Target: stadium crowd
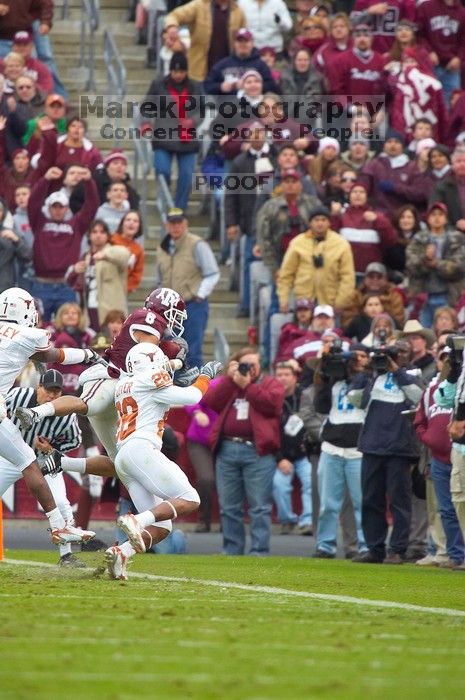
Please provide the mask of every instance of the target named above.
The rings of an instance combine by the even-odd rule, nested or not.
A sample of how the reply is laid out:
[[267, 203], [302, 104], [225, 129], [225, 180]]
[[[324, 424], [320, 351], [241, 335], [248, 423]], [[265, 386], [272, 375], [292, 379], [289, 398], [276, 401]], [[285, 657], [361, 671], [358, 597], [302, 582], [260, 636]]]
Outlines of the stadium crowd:
[[[122, 328], [132, 293], [142, 286], [144, 273], [153, 287], [171, 287], [183, 297], [187, 312], [185, 331], [190, 365], [201, 368], [209, 298], [219, 279], [219, 267], [209, 242], [190, 231], [187, 211], [194, 173], [203, 172], [218, 211], [224, 215], [226, 238], [221, 263], [237, 257], [239, 296], [237, 316], [251, 319], [243, 349], [233, 356], [198, 404], [171, 413], [175, 441], [194, 469], [201, 501], [197, 532], [209, 532], [217, 487], [225, 554], [245, 554], [244, 501], [250, 521], [250, 555], [269, 553], [273, 500], [282, 534], [316, 535], [315, 557], [335, 558], [340, 524], [346, 557], [357, 563], [404, 563], [465, 570], [465, 395], [460, 342], [449, 338], [465, 330], [465, 8], [459, 0], [314, 1], [303, 0], [192, 0], [188, 3], [141, 0], [134, 13], [140, 43], [156, 12], [167, 13], [160, 43], [160, 72], [147, 88], [146, 103], [168, 96], [175, 107], [153, 121], [141, 114], [142, 133], [154, 128], [152, 143], [155, 172], [171, 183], [173, 160], [177, 160], [176, 206], [167, 213], [166, 234], [159, 243], [156, 270], [144, 270], [144, 235], [139, 193], [131, 182], [124, 149], [102, 154], [88, 137], [86, 123], [73, 108], [58, 75], [48, 38], [53, 18], [53, 0], [20, 0], [0, 3], [0, 292], [17, 285], [32, 294], [57, 347], [107, 349]], [[84, 480], [77, 521], [86, 529], [92, 505], [104, 486], [102, 476]], [[69, 365], [60, 386], [65, 394], [78, 394], [81, 366]], [[102, 447], [84, 419], [79, 418], [86, 456], [93, 457]], [[40, 386], [45, 370], [30, 363], [18, 386]], [[206, 121], [200, 106], [205, 95], [216, 105], [215, 117]], [[320, 106], [310, 117], [300, 104]], [[120, 493], [125, 509], [131, 507], [127, 491]], [[252, 190], [236, 185], [252, 177]], [[225, 184], [235, 174], [235, 187]], [[328, 117], [337, 108], [337, 121]]]

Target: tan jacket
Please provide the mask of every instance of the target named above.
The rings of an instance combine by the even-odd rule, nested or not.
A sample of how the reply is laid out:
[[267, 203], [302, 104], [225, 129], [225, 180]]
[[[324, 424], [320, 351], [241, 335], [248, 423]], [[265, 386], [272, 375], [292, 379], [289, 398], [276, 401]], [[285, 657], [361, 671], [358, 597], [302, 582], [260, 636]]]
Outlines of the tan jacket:
[[124, 314], [128, 314], [127, 303], [127, 286], [128, 262], [131, 255], [130, 251], [126, 248], [122, 246], [108, 244], [104, 249], [106, 259], [96, 263], [95, 268], [96, 281], [97, 285], [99, 323], [102, 324], [109, 311], [114, 309], [121, 310]]
[[196, 263], [194, 257], [194, 250], [197, 243], [202, 239], [198, 236], [187, 231], [182, 237], [175, 242], [175, 252], [171, 256], [168, 251], [168, 244], [169, 235], [164, 239], [157, 251], [157, 261], [159, 268], [160, 277], [162, 286], [168, 287], [176, 290], [183, 298], [186, 302], [191, 300], [196, 297], [203, 277], [202, 272]]
[[[192, 0], [186, 4], [178, 7], [166, 17], [165, 27], [185, 25], [189, 28], [191, 36], [191, 45], [188, 56], [189, 66], [189, 77], [195, 80], [204, 81], [208, 71], [207, 61], [212, 31], [212, 21], [211, 0]], [[246, 20], [243, 12], [238, 6], [235, 0], [231, 0], [229, 23], [229, 47], [232, 52], [235, 31], [242, 27], [246, 27]]]
[[[355, 287], [355, 275], [352, 251], [349, 243], [334, 231], [328, 230], [325, 239], [319, 242], [313, 238], [310, 229], [294, 238], [291, 242], [286, 252], [278, 274], [277, 289], [280, 305], [287, 305], [289, 301], [289, 296], [292, 290], [297, 300], [303, 298], [313, 298], [319, 304], [328, 304], [341, 308], [346, 306]], [[315, 267], [313, 258], [320, 255], [323, 257], [323, 267]]]

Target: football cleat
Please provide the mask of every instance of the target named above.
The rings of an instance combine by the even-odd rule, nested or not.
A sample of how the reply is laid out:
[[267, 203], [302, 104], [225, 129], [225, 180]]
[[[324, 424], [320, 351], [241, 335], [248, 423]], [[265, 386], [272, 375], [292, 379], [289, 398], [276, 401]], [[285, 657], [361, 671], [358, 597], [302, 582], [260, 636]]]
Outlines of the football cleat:
[[133, 514], [130, 513], [126, 515], [120, 516], [117, 521], [117, 525], [127, 536], [137, 553], [146, 553], [146, 547], [142, 535], [143, 530]]
[[62, 453], [55, 449], [48, 453], [42, 453], [38, 455], [37, 460], [42, 473], [45, 476], [55, 476], [63, 471], [61, 465]]
[[57, 545], [78, 542], [86, 542], [95, 537], [95, 532], [74, 527], [70, 525], [66, 525], [62, 528], [51, 528], [51, 535], [52, 543]]
[[119, 546], [112, 546], [105, 551], [105, 559], [108, 572], [111, 578], [115, 580], [127, 580], [128, 576], [127, 575], [126, 568], [128, 561], [128, 557], [123, 554]]
[[26, 430], [30, 429], [33, 425], [41, 420], [37, 413], [30, 408], [18, 407], [15, 412], [15, 417], [19, 420], [21, 429]]
[[71, 552], [60, 557], [58, 564], [60, 567], [69, 568], [86, 568], [85, 562], [80, 559], [73, 554]]

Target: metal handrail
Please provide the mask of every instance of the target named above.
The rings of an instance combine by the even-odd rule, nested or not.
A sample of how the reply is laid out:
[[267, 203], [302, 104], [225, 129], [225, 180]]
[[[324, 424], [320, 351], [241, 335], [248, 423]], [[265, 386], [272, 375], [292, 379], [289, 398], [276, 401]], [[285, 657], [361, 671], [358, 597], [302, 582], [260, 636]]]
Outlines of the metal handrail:
[[[143, 229], [148, 237], [149, 232], [147, 204], [148, 196], [148, 177], [152, 168], [152, 149], [149, 141], [143, 139], [136, 138], [132, 139], [134, 151], [133, 178], [139, 182], [139, 166], [142, 170], [140, 185], [138, 183], [138, 188], [141, 198], [141, 204], [140, 209], [143, 225]], [[136, 128], [138, 126], [135, 119], [132, 125]]]
[[166, 235], [166, 230], [167, 214], [168, 210], [174, 207], [174, 203], [172, 197], [166, 178], [163, 174], [157, 174], [157, 191], [156, 204], [159, 212], [161, 223], [161, 233]]
[[69, 16], [69, 0], [62, 0], [61, 11], [61, 20], [66, 20]]
[[81, 0], [81, 18], [80, 41], [80, 60], [79, 65], [86, 68], [88, 72], [85, 87], [86, 90], [96, 90], [95, 77], [95, 34], [99, 27], [100, 15], [100, 4], [99, 0]]
[[[122, 60], [112, 32], [111, 30], [105, 29], [103, 37], [103, 56], [107, 70], [108, 98], [120, 102], [124, 99], [126, 92], [126, 68]], [[117, 115], [114, 120], [114, 132], [116, 135], [114, 139], [114, 145], [119, 146], [122, 140], [117, 136], [121, 131], [120, 126], [121, 118]]]

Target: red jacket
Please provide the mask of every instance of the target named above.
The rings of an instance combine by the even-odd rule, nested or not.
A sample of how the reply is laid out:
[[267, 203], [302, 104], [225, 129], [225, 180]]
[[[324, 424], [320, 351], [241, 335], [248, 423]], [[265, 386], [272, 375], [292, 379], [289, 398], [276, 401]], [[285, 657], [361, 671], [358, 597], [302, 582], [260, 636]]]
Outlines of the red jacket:
[[[250, 384], [245, 391], [245, 397], [250, 403], [250, 419], [252, 426], [255, 445], [258, 455], [262, 456], [275, 453], [280, 447], [280, 421], [284, 400], [284, 388], [273, 376], [262, 376], [259, 380]], [[212, 428], [209, 439], [209, 444], [214, 453], [220, 448], [222, 429], [227, 414], [240, 392], [238, 387], [229, 377], [225, 376], [214, 386], [210, 386], [203, 400], [210, 408], [219, 414], [217, 419]]]
[[325, 43], [314, 53], [312, 61], [315, 68], [326, 77], [327, 84], [327, 90], [330, 95], [334, 92], [333, 80], [331, 82], [331, 76], [334, 71], [334, 63], [344, 51], [351, 47], [352, 42], [349, 38], [348, 45], [345, 49], [340, 49], [332, 38], [331, 38]]
[[414, 421], [414, 425], [417, 435], [421, 442], [429, 448], [434, 458], [446, 464], [450, 464], [451, 460], [450, 453], [452, 444], [447, 431], [447, 426], [451, 419], [453, 411], [450, 409], [441, 408], [436, 405], [433, 399], [434, 393], [439, 384], [438, 378], [435, 378], [424, 391], [417, 409]]
[[351, 48], [343, 52], [334, 60], [330, 71], [326, 74], [333, 89], [333, 94], [337, 94], [342, 99], [349, 96], [382, 96], [385, 92], [386, 82], [384, 72], [384, 57], [379, 53], [374, 51], [365, 59], [358, 54], [355, 49]]
[[382, 262], [385, 251], [398, 243], [398, 237], [388, 218], [380, 212], [374, 212], [378, 216], [373, 222], [369, 222], [364, 219], [364, 213], [373, 210], [370, 206], [357, 207], [349, 206], [347, 210], [340, 216], [331, 217], [332, 228], [337, 231], [350, 243], [354, 259], [355, 271], [363, 274], [368, 264], [372, 262]]
[[[388, 51], [394, 43], [396, 27], [400, 19], [407, 19], [413, 22], [415, 19], [415, 0], [387, 0], [387, 10], [382, 14], [369, 16], [373, 27], [373, 50], [381, 52]], [[373, 0], [356, 0], [353, 12], [353, 15], [362, 14], [370, 7], [376, 4]]]

